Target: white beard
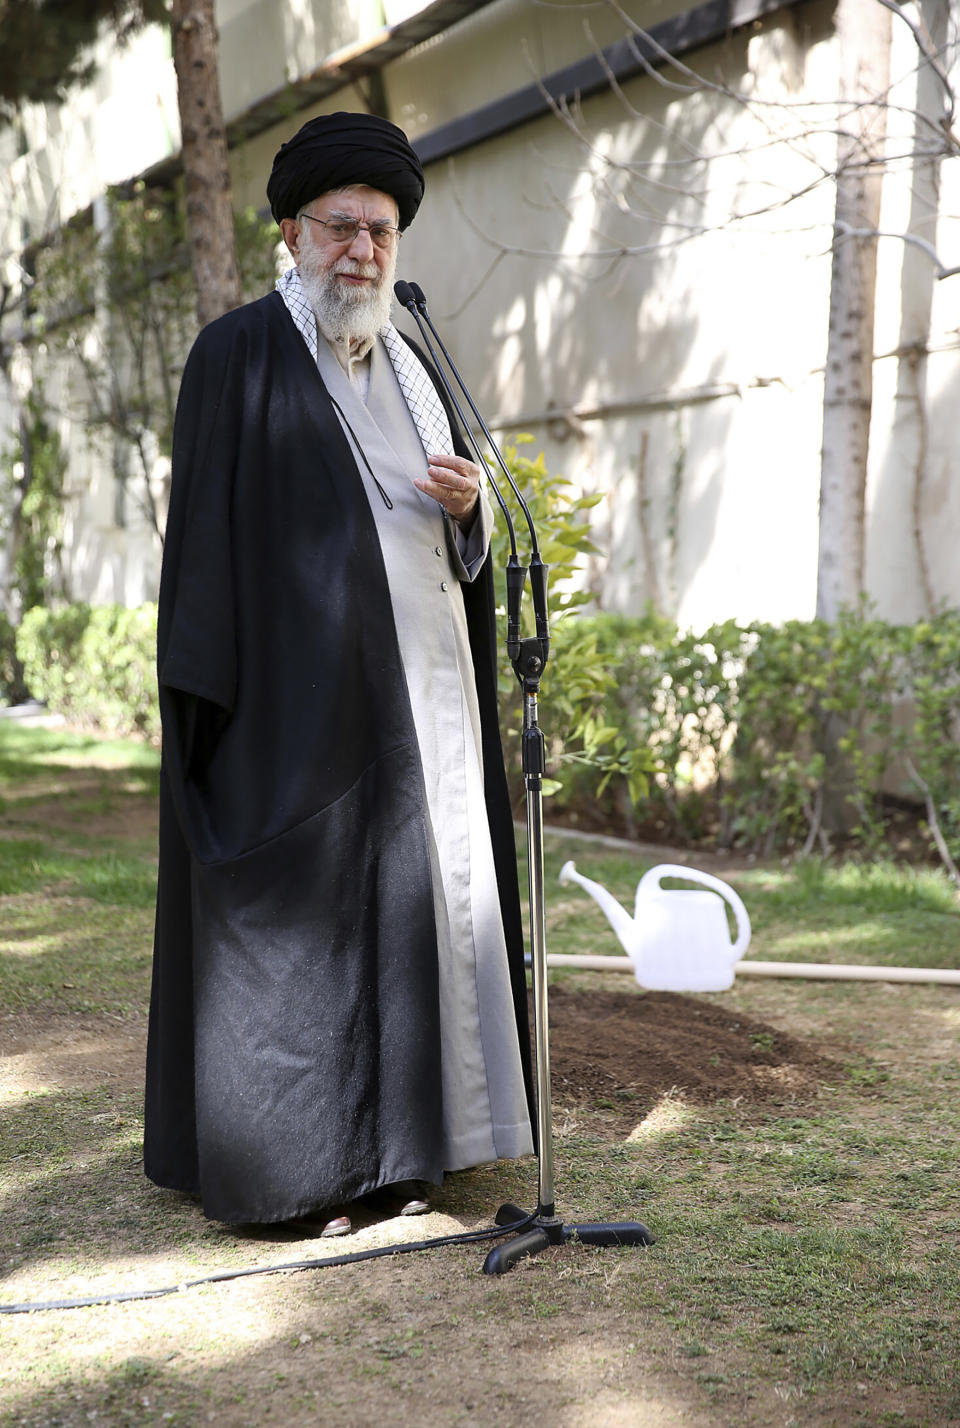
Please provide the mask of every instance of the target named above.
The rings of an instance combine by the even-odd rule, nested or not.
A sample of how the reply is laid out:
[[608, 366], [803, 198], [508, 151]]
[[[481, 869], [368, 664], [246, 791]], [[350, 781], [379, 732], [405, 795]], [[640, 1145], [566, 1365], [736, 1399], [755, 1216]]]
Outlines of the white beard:
[[[345, 341], [349, 344], [373, 341], [389, 320], [393, 294], [393, 282], [397, 253], [393, 251], [386, 269], [382, 270], [372, 261], [365, 265], [343, 255], [328, 267], [317, 261], [318, 255], [315, 249], [301, 254], [299, 269], [303, 290], [314, 311], [321, 331], [326, 339], [333, 342]], [[376, 286], [359, 288], [337, 282], [336, 272], [352, 273], [377, 279]]]

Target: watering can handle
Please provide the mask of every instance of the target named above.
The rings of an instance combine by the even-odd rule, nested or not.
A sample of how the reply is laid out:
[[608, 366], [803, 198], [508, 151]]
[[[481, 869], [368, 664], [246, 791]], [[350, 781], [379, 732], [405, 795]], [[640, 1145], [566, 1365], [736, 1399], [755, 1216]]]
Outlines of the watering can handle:
[[676, 878], [700, 884], [720, 894], [730, 905], [735, 915], [737, 924], [737, 936], [732, 950], [739, 957], [746, 949], [750, 941], [751, 927], [748, 913], [739, 895], [727, 884], [718, 878], [696, 869], [679, 865], [662, 864], [650, 869], [640, 881], [637, 891], [638, 905], [642, 888], [652, 883], [659, 887], [663, 878]]

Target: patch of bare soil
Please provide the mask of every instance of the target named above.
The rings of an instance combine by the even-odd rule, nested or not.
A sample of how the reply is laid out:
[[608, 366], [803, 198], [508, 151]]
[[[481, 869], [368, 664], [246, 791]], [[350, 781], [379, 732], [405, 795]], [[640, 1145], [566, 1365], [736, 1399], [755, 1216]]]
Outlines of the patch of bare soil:
[[115, 796], [108, 812], [103, 812], [66, 808], [56, 821], [51, 817], [50, 825], [59, 827], [64, 831], [82, 831], [85, 841], [106, 838], [129, 842], [155, 840], [157, 836], [157, 814], [141, 796], [132, 793]]
[[144, 840], [156, 837], [157, 823], [156, 801], [144, 797], [135, 779], [123, 781], [116, 773], [95, 772], [91, 773], [66, 768], [51, 782], [28, 784], [19, 798], [16, 793], [5, 795], [10, 825], [0, 836], [22, 837], [25, 829], [35, 829], [39, 832], [82, 832], [85, 842], [103, 838], [120, 841]]
[[616, 1116], [612, 1128], [627, 1129], [669, 1091], [681, 1091], [688, 1101], [704, 1105], [728, 1098], [756, 1105], [813, 1099], [820, 1084], [837, 1079], [841, 1068], [813, 1046], [767, 1024], [699, 999], [676, 994], [570, 990], [559, 985], [549, 991], [551, 1078], [554, 1095], [564, 1103], [601, 1105]]
[[108, 1085], [124, 1091], [138, 1089], [144, 1072], [146, 1022], [121, 1021], [107, 1017], [47, 1012], [12, 1014], [0, 1019], [0, 1044], [4, 1050], [0, 1062], [0, 1088], [12, 1095], [47, 1088], [66, 1090]]

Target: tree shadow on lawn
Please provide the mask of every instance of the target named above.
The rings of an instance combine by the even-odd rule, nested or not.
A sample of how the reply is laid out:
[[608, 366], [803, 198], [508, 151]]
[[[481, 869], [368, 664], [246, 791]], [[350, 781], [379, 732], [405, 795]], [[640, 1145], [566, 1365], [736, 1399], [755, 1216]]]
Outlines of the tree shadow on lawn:
[[149, 997], [151, 917], [135, 907], [94, 909], [67, 905], [73, 900], [63, 899], [64, 911], [48, 918], [25, 918], [22, 925], [4, 928], [0, 958], [0, 1005], [8, 1012], [0, 1028], [4, 1056], [60, 1041], [70, 1043], [86, 1035], [89, 1016], [142, 1020]]
[[[784, 1409], [756, 1364], [745, 1395], [739, 1338], [712, 1324], [675, 1323], [668, 1312], [684, 1290], [668, 1221], [655, 1262], [632, 1252], [595, 1252], [576, 1245], [526, 1263], [504, 1281], [490, 1282], [478, 1273], [485, 1247], [455, 1250], [201, 1288], [167, 1299], [5, 1320], [30, 1353], [38, 1342], [53, 1354], [15, 1389], [12, 1412], [25, 1424], [132, 1424], [164, 1415], [191, 1424], [201, 1404], [227, 1423], [366, 1423], [535, 1422], [549, 1403], [556, 1423], [574, 1425], [676, 1420], [656, 1417], [666, 1403], [685, 1424], [770, 1424]], [[532, 1162], [500, 1164], [448, 1178], [434, 1218], [365, 1226], [352, 1239], [298, 1244], [302, 1231], [235, 1229], [208, 1222], [194, 1200], [155, 1188], [143, 1177], [140, 1146], [143, 1025], [89, 1017], [71, 1041], [57, 1033], [73, 1019], [51, 1016], [19, 1034], [36, 1077], [21, 1077], [21, 1099], [0, 1117], [9, 1188], [3, 1204], [1, 1256], [9, 1271], [3, 1302], [40, 1301], [183, 1283], [220, 1270], [320, 1258], [403, 1238], [431, 1238], [488, 1217], [503, 1198], [525, 1204], [534, 1182]], [[745, 1115], [807, 1105], [843, 1071], [814, 1047], [724, 1005], [672, 994], [575, 990], [551, 987], [552, 1050], [558, 1115], [590, 1113], [589, 1141], [571, 1147], [561, 1178], [582, 1195], [582, 1219], [622, 1206], [638, 1191], [636, 1168], [606, 1165], [611, 1148], [681, 1088], [692, 1106], [744, 1100]], [[895, 1389], [879, 1382], [863, 1405], [849, 1398], [828, 1409], [830, 1370], [823, 1399], [805, 1404], [803, 1423], [877, 1424]], [[758, 1258], [740, 1269], [749, 1291], [776, 1244], [799, 1253], [803, 1236], [777, 1219]], [[729, 1277], [731, 1245], [717, 1244], [713, 1271]], [[740, 1242], [744, 1204], [729, 1207]], [[705, 1269], [699, 1254], [688, 1275], [700, 1283]], [[644, 1353], [629, 1355], [625, 1341], [640, 1337]], [[834, 1330], [816, 1331], [830, 1348]], [[680, 1218], [693, 1212], [681, 1195]]]
[[[628, 1424], [765, 1427], [775, 1423], [873, 1428], [882, 1423], [951, 1425], [949, 1394], [881, 1370], [857, 1382], [804, 1372], [769, 1348], [758, 1366], [739, 1342], [681, 1298], [660, 1302], [671, 1286], [668, 1265], [635, 1250], [601, 1251], [572, 1246], [520, 1264], [509, 1277], [489, 1279], [479, 1272], [483, 1252], [464, 1249], [209, 1286], [167, 1299], [8, 1320], [10, 1347], [32, 1365], [7, 1398], [9, 1421], [35, 1428], [81, 1428], [93, 1420], [110, 1425], [215, 1421], [238, 1426], [280, 1421], [288, 1428], [335, 1424], [350, 1428], [464, 1424], [555, 1424], [562, 1428], [624, 1428]], [[825, 1351], [850, 1352], [835, 1322], [818, 1329], [815, 1343]]]
[[[635, 1349], [636, 1328], [624, 1321], [616, 1303], [596, 1302], [596, 1266], [585, 1262], [586, 1277], [547, 1287], [530, 1261], [505, 1281], [485, 1278], [474, 1253], [457, 1252], [205, 1289], [170, 1302], [118, 1306], [71, 1315], [56, 1343], [60, 1364], [23, 1382], [9, 1398], [10, 1422], [66, 1428], [88, 1424], [195, 1423], [318, 1425], [448, 1428], [452, 1423], [526, 1425], [550, 1421], [562, 1428], [621, 1428], [626, 1423], [650, 1422], [712, 1428], [718, 1421], [696, 1383], [684, 1383], [663, 1353], [655, 1366]], [[49, 1315], [33, 1332], [53, 1336]], [[82, 1353], [83, 1333], [97, 1340], [92, 1352]]]
[[[111, 1088], [98, 1080], [90, 1057], [80, 1069], [91, 1081], [87, 1089], [24, 1091], [22, 1101], [0, 1113], [0, 1141], [8, 1186], [0, 1201], [0, 1259], [8, 1272], [2, 1302], [43, 1302], [137, 1288], [162, 1287], [247, 1263], [264, 1264], [335, 1255], [397, 1241], [433, 1238], [489, 1224], [500, 1201], [523, 1194], [518, 1182], [534, 1183], [528, 1162], [451, 1175], [432, 1197], [430, 1216], [398, 1219], [396, 1212], [372, 1202], [351, 1211], [356, 1231], [349, 1239], [319, 1241], [322, 1223], [283, 1222], [275, 1225], [224, 1225], [205, 1219], [196, 1197], [156, 1187], [143, 1173], [141, 1095], [119, 1085]], [[135, 1037], [126, 1038], [126, 1065], [142, 1064]], [[49, 1064], [76, 1072], [75, 1058], [53, 1055]]]
[[7, 838], [25, 836], [78, 837], [106, 840], [109, 845], [125, 846], [133, 841], [156, 846], [159, 768], [147, 766], [73, 766], [13, 759], [0, 755], [0, 829]]
[[[193, 1199], [158, 1190], [144, 1178], [141, 1164], [143, 1025], [90, 1017], [80, 1029], [73, 1018], [56, 1016], [23, 1033], [19, 1072], [20, 1102], [3, 1111], [0, 1126], [12, 1183], [2, 1212], [6, 1258], [18, 1270], [31, 1264], [50, 1272], [58, 1285], [56, 1297], [72, 1297], [83, 1292], [76, 1284], [102, 1284], [110, 1265], [128, 1260], [121, 1277], [141, 1282], [143, 1260], [186, 1253], [212, 1266], [249, 1253], [251, 1234], [207, 1222]], [[693, 1105], [737, 1098], [758, 1109], [810, 1102], [823, 1082], [837, 1079], [843, 1071], [808, 1043], [706, 1001], [664, 993], [577, 992], [558, 987], [551, 992], [551, 1051], [557, 1108], [586, 1108], [601, 1139], [616, 1141], [643, 1121], [665, 1098], [681, 1094]], [[501, 1165], [448, 1178], [436, 1209], [456, 1219], [489, 1216], [501, 1199], [511, 1198], [503, 1183], [518, 1176]], [[284, 1230], [255, 1234], [267, 1249], [271, 1239], [284, 1241]]]

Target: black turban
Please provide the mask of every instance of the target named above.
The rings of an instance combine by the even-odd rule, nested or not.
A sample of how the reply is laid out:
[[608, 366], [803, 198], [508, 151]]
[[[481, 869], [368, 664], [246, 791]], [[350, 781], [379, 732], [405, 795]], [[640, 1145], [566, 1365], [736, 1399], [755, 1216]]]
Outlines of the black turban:
[[424, 179], [421, 163], [402, 130], [385, 119], [366, 113], [339, 112], [311, 119], [276, 154], [266, 192], [274, 219], [296, 218], [304, 206], [325, 192], [359, 183], [389, 194], [398, 204], [400, 228], [405, 230], [415, 215], [423, 195]]

